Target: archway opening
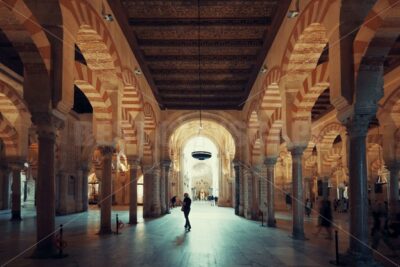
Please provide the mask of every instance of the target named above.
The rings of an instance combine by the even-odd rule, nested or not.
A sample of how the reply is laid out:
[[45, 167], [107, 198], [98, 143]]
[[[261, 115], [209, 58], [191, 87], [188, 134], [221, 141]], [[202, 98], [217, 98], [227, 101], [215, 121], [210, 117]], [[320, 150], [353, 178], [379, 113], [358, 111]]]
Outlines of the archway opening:
[[[221, 171], [218, 158], [219, 158], [218, 148], [209, 138], [202, 136], [197, 136], [191, 138], [184, 146], [182, 155], [184, 176], [183, 183], [184, 191], [189, 192], [194, 200], [207, 200], [210, 196], [218, 197], [219, 187], [219, 182]], [[194, 158], [191, 156], [193, 152], [198, 150], [211, 152], [211, 158], [202, 161]]]

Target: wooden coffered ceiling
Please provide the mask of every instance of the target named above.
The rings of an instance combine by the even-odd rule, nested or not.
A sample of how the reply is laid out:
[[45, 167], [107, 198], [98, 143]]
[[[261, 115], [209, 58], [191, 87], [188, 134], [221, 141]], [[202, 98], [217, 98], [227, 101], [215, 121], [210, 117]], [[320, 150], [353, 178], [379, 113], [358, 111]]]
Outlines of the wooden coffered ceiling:
[[[264, 59], [290, 4], [290, 0], [198, 0], [161, 0], [125, 0], [113, 1], [109, 0], [110, 5], [124, 31], [132, 48], [161, 108], [166, 109], [241, 109], [259, 72]], [[199, 61], [200, 65], [200, 80], [199, 77]], [[198, 16], [200, 12], [200, 21]]]

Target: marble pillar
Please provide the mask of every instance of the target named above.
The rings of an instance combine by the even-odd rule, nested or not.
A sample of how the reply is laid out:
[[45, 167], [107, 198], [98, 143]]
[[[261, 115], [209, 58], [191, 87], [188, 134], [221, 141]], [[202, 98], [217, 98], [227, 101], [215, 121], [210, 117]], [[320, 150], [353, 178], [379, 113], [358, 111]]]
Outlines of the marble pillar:
[[36, 212], [37, 242], [35, 250], [32, 257], [37, 258], [44, 258], [53, 257], [55, 250], [54, 242], [55, 228], [55, 146], [56, 134], [57, 128], [63, 127], [63, 120], [49, 113], [40, 113], [38, 114], [33, 114], [32, 119], [37, 128], [38, 142], [39, 151], [38, 158], [38, 165], [36, 187]]
[[77, 176], [75, 186], [76, 186], [75, 191], [76, 198], [75, 201], [75, 211], [78, 212], [82, 211], [83, 209], [83, 173], [81, 169], [80, 168], [77, 172]]
[[165, 175], [163, 166], [162, 165], [160, 172], [160, 195], [159, 193], [160, 199], [160, 210], [161, 214], [165, 214], [166, 212], [166, 208], [165, 195], [166, 195], [165, 191], [166, 181], [166, 177]]
[[275, 212], [275, 205], [274, 201], [275, 197], [274, 195], [275, 189], [275, 165], [277, 161], [277, 160], [276, 156], [272, 158], [266, 158], [264, 162], [267, 168], [267, 221], [267, 225], [270, 227], [276, 227]]
[[169, 208], [169, 201], [172, 196], [170, 196], [169, 187], [170, 181], [169, 177], [169, 173], [171, 162], [170, 160], [166, 160], [162, 162], [162, 175], [164, 178], [165, 183], [164, 186], [164, 200], [162, 200], [165, 204], [165, 213], [170, 213]]
[[88, 179], [89, 169], [87, 166], [83, 166], [81, 167], [82, 177], [82, 211], [87, 211], [88, 209]]
[[390, 176], [388, 184], [389, 185], [388, 190], [389, 190], [388, 194], [389, 212], [389, 218], [394, 219], [395, 219], [397, 214], [399, 211], [399, 178], [400, 162], [395, 161], [388, 164], [388, 168], [390, 172]]
[[23, 162], [19, 163], [14, 163], [8, 164], [11, 166], [12, 172], [12, 193], [11, 198], [12, 202], [11, 213], [11, 220], [14, 221], [20, 221], [21, 219], [21, 171], [23, 167]]
[[251, 202], [249, 198], [249, 181], [248, 183], [249, 177], [249, 171], [247, 166], [243, 168], [243, 188], [244, 194], [243, 192], [244, 202], [244, 217], [246, 218], [250, 218], [251, 216], [250, 208], [251, 206], [249, 205]]
[[6, 166], [2, 167], [2, 174], [1, 172], [2, 178], [3, 188], [2, 195], [2, 200], [3, 204], [1, 208], [2, 209], [9, 209], [10, 195], [9, 189], [10, 185], [10, 181], [9, 177], [10, 173], [11, 170]]
[[150, 209], [151, 217], [157, 217], [161, 215], [160, 193], [160, 180], [161, 172], [160, 167], [156, 166], [153, 170], [153, 174], [152, 179], [153, 177], [152, 184], [152, 196], [151, 200], [152, 200]]
[[153, 175], [151, 166], [146, 166], [146, 165], [142, 167], [143, 173], [143, 217], [146, 218], [151, 217], [150, 211], [151, 203], [151, 191], [152, 187], [151, 183], [153, 179], [152, 177]]
[[238, 215], [240, 214], [240, 177], [240, 167], [239, 163], [236, 162], [234, 163], [235, 177], [235, 214]]
[[101, 222], [100, 223], [100, 229], [99, 234], [112, 234], [111, 225], [111, 220], [112, 198], [112, 158], [114, 150], [112, 146], [100, 146], [99, 148], [102, 154], [102, 166], [101, 187], [101, 191], [99, 203], [101, 208], [100, 211]]
[[368, 203], [367, 175], [366, 152], [366, 137], [368, 130], [369, 121], [370, 116], [362, 115], [354, 115], [353, 119], [347, 126], [348, 132], [350, 137], [349, 160], [349, 182], [350, 224], [350, 239], [349, 252], [356, 260], [367, 261], [372, 257], [372, 252], [369, 246], [369, 242]]
[[63, 171], [59, 171], [57, 175], [58, 181], [59, 179], [58, 186], [59, 195], [58, 198], [58, 206], [57, 213], [62, 215], [67, 214], [68, 208], [68, 202], [67, 204], [68, 196], [68, 177], [67, 173]]
[[139, 166], [139, 160], [135, 157], [129, 157], [128, 155], [127, 161], [128, 159], [130, 177], [129, 192], [129, 224], [137, 224], [137, 183], [138, 177], [137, 173]]
[[293, 188], [292, 197], [293, 225], [292, 236], [294, 239], [305, 240], [304, 227], [304, 207], [303, 190], [302, 167], [302, 158], [305, 147], [301, 146], [296, 146], [290, 149], [292, 157], [292, 166]]

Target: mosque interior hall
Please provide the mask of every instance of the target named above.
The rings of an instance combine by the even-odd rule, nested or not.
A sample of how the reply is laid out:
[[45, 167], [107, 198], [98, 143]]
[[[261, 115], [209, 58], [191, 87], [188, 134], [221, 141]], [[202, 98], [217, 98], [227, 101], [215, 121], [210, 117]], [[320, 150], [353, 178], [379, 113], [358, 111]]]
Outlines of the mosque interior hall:
[[322, 266], [400, 266], [400, 0], [35, 0], [0, 0], [0, 266], [197, 266], [218, 267], [261, 266], [309, 267]]

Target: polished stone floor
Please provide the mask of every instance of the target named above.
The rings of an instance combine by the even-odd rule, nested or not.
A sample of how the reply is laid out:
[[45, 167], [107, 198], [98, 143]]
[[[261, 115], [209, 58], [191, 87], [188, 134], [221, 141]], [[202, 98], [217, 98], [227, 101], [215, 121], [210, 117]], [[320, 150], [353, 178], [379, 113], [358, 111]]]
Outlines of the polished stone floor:
[[[334, 242], [326, 239], [323, 233], [316, 239], [311, 233], [315, 230], [316, 215], [307, 219], [305, 225], [307, 235], [310, 239], [306, 241], [296, 241], [290, 238], [291, 221], [288, 213], [282, 212], [277, 214], [279, 228], [273, 229], [260, 226], [259, 222], [250, 221], [234, 215], [231, 208], [212, 207], [207, 203], [194, 203], [190, 216], [193, 229], [189, 232], [185, 232], [183, 215], [179, 208], [174, 209], [171, 214], [158, 219], [146, 220], [141, 219], [136, 226], [125, 226], [120, 235], [98, 236], [99, 212], [95, 207], [86, 213], [57, 217], [57, 224], [64, 224], [65, 235], [68, 245], [66, 252], [69, 256], [63, 259], [34, 260], [29, 258], [35, 241], [34, 231], [35, 221], [33, 212], [23, 211], [24, 220], [19, 223], [12, 223], [8, 221], [9, 214], [0, 214], [0, 266], [15, 266], [166, 266], [265, 266], [330, 266], [329, 261], [334, 259]], [[113, 207], [113, 217], [118, 213], [121, 220], [126, 222], [129, 217], [125, 207]], [[342, 251], [347, 250], [347, 239], [342, 231], [340, 246]], [[340, 225], [346, 225], [346, 215], [335, 220]], [[391, 263], [384, 266], [397, 266]]]

